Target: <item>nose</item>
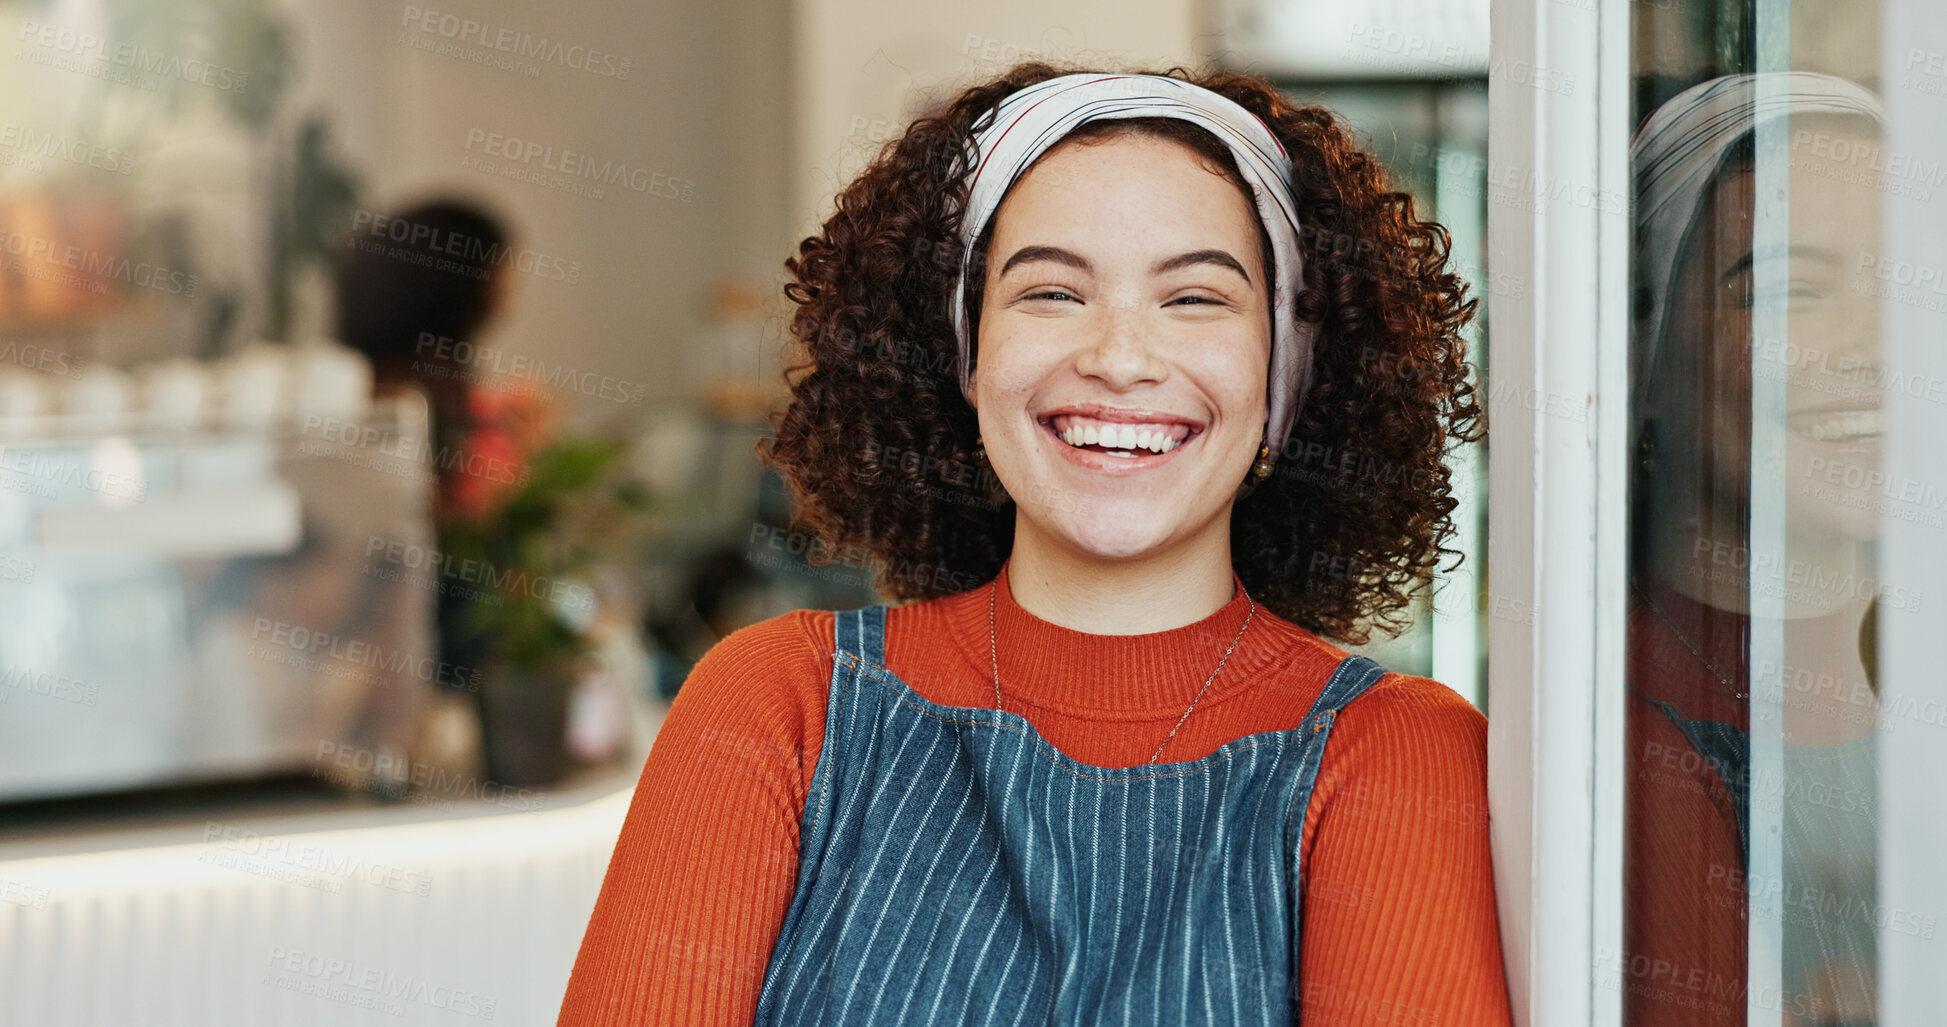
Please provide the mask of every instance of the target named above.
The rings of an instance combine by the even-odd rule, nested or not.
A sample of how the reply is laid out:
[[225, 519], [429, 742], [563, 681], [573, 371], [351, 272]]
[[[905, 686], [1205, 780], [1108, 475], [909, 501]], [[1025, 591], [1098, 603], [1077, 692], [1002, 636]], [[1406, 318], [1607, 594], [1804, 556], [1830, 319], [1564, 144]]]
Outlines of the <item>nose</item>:
[[1168, 377], [1168, 367], [1152, 349], [1149, 340], [1151, 336], [1141, 324], [1134, 304], [1111, 304], [1103, 313], [1092, 340], [1077, 354], [1075, 369], [1081, 376], [1098, 379], [1113, 390], [1124, 391], [1145, 383], [1159, 383]]

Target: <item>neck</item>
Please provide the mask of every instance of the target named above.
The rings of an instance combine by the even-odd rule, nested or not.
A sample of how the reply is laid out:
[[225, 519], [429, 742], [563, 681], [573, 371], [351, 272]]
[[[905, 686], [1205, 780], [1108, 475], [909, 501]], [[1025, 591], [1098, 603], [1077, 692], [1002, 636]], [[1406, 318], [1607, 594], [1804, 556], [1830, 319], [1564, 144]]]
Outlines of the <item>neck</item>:
[[1170, 630], [1201, 621], [1233, 600], [1234, 586], [1226, 518], [1218, 519], [1226, 530], [1154, 554], [1128, 559], [1107, 559], [1057, 544], [1019, 522], [1006, 573], [1010, 594], [1021, 608], [1041, 619], [1072, 630], [1102, 635], [1131, 635]]
[[1760, 591], [1760, 608], [1781, 611], [1784, 619], [1797, 620], [1825, 616], [1845, 607], [1863, 610], [1867, 602], [1856, 595], [1859, 576], [1866, 573], [1856, 541], [1824, 534], [1790, 534], [1781, 554], [1757, 554], [1743, 544], [1744, 527], [1733, 523], [1707, 523], [1698, 528], [1667, 517], [1655, 525], [1652, 570], [1659, 583], [1714, 608], [1751, 615], [1753, 589]]

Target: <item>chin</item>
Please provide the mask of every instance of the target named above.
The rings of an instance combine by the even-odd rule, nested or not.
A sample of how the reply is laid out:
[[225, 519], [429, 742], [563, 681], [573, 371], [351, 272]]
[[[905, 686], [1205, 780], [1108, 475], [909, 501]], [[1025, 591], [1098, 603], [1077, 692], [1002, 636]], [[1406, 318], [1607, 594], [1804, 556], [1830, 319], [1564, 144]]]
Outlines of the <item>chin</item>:
[[1104, 560], [1123, 560], [1147, 555], [1166, 545], [1179, 534], [1173, 517], [1181, 517], [1181, 511], [1158, 511], [1151, 500], [1106, 502], [1094, 497], [1079, 498], [1074, 509], [1044, 509], [1033, 511], [1031, 515], [1043, 532], [1061, 541], [1072, 550]]

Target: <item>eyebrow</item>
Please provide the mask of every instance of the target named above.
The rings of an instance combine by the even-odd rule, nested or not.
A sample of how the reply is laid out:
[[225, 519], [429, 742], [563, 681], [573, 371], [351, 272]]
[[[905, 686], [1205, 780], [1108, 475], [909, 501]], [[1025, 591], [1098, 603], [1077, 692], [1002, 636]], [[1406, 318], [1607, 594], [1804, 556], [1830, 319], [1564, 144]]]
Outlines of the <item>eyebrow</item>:
[[[1151, 267], [1151, 273], [1159, 275], [1200, 264], [1210, 264], [1230, 269], [1248, 283], [1252, 280], [1239, 261], [1226, 251], [1219, 249], [1202, 249], [1184, 253], [1158, 261]], [[1046, 245], [1030, 245], [1016, 251], [1001, 268], [1000, 275], [1004, 276], [1017, 266], [1036, 261], [1048, 261], [1064, 265], [1091, 274], [1095, 271], [1093, 264], [1080, 254], [1059, 247]]]
[[1212, 264], [1230, 269], [1250, 284], [1250, 276], [1236, 259], [1226, 251], [1215, 249], [1204, 249], [1189, 252], [1157, 262], [1152, 268], [1152, 274], [1161, 274], [1198, 264]]
[[[1840, 263], [1839, 259], [1827, 250], [1815, 247], [1800, 245], [1767, 248], [1763, 255], [1767, 260], [1779, 257], [1801, 257], [1836, 266]], [[1747, 252], [1729, 267], [1720, 277], [1720, 284], [1728, 281], [1735, 276], [1752, 269], [1757, 255], [1756, 251]]]

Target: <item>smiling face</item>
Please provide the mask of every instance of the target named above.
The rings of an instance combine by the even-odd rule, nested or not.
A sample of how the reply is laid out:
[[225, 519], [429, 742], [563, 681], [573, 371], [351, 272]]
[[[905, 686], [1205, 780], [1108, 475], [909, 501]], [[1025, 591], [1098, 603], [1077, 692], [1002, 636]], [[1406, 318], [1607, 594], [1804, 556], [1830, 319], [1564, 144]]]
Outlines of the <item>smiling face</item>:
[[981, 433], [994, 473], [1017, 503], [1016, 544], [1026, 534], [1078, 556], [1120, 560], [1160, 556], [1179, 547], [1228, 546], [1230, 508], [1261, 444], [1266, 412], [1266, 382], [1272, 335], [1266, 263], [1256, 211], [1239, 187], [1187, 146], [1153, 136], [1121, 133], [1058, 145], [1015, 183], [995, 215], [976, 342], [975, 401]]
[[[1784, 382], [1786, 514], [1792, 537], [1811, 546], [1828, 539], [1870, 539], [1878, 526], [1871, 493], [1879, 458], [1879, 305], [1873, 274], [1878, 247], [1879, 195], [1834, 154], [1866, 153], [1879, 144], [1854, 125], [1803, 120], [1808, 127], [1795, 134], [1789, 174], [1789, 247], [1755, 251], [1750, 233], [1756, 178], [1749, 170], [1727, 174], [1708, 192], [1700, 215], [1705, 229], [1696, 262], [1678, 289], [1672, 343], [1693, 355], [1702, 422], [1690, 429], [1708, 464], [1701, 476], [1711, 493], [1741, 505], [1750, 471], [1749, 408], [1753, 367], [1761, 358], [1770, 375]], [[1769, 309], [1783, 315], [1784, 339], [1753, 340], [1754, 315]], [[1761, 282], [1769, 277], [1779, 283], [1779, 292], [1767, 296]]]

